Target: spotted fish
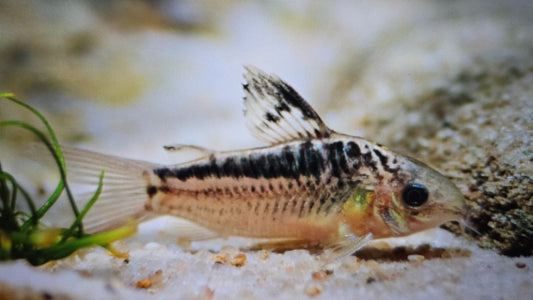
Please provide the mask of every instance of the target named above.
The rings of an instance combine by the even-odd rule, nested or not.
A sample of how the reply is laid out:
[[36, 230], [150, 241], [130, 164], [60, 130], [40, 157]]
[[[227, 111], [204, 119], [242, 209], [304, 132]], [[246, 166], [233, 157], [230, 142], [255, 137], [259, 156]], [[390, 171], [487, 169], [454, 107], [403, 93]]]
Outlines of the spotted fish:
[[420, 161], [395, 153], [383, 146], [362, 138], [338, 133], [328, 127], [310, 105], [289, 85], [275, 75], [270, 75], [254, 67], [248, 66], [244, 75], [246, 82], [243, 86], [246, 125], [254, 135], [269, 146], [243, 150], [222, 152], [184, 145], [166, 146], [167, 151], [177, 151], [195, 149], [201, 153], [200, 158], [175, 165], [163, 165], [120, 158], [72, 148], [66, 148], [67, 163], [87, 177], [106, 169], [106, 181], [103, 194], [84, 221], [87, 230], [95, 232], [119, 226], [131, 218], [142, 219], [148, 216], [165, 214], [177, 216], [199, 225], [219, 236], [240, 236], [273, 239], [295, 245], [317, 245], [346, 254], [355, 251], [370, 239], [403, 236], [431, 228], [452, 220], [462, 221], [466, 211], [463, 196], [450, 180]]

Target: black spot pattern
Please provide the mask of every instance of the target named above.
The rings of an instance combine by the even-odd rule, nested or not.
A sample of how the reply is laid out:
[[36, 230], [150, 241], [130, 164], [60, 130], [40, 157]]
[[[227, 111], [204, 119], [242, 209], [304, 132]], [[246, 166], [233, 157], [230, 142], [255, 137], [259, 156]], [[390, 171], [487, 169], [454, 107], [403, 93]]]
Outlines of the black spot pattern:
[[319, 116], [305, 100], [289, 85], [282, 81], [271, 81], [272, 85], [274, 86], [274, 90], [268, 90], [275, 98], [280, 99], [280, 98], [288, 103], [293, 107], [297, 107], [302, 113], [306, 119], [314, 119], [319, 120], [319, 123], [323, 123], [322, 122]]
[[[240, 189], [236, 189], [233, 185], [229, 187], [214, 188], [210, 195], [223, 194], [230, 196], [237, 196], [251, 193], [265, 196], [285, 191], [298, 192], [302, 191], [311, 192], [326, 187], [332, 192], [349, 188], [357, 176], [368, 177], [369, 170], [377, 180], [383, 177], [378, 168], [381, 164], [384, 170], [397, 172], [400, 167], [393, 169], [389, 167], [394, 158], [388, 156], [383, 150], [353, 141], [334, 140], [330, 142], [320, 143], [316, 141], [309, 141], [278, 146], [271, 149], [262, 149], [233, 154], [216, 154], [195, 163], [172, 167], [155, 168], [154, 173], [164, 182], [169, 178], [173, 178], [183, 181], [194, 179], [201, 180], [223, 178], [231, 178], [238, 180], [242, 178], [265, 179], [274, 179], [278, 178], [291, 179], [283, 182], [274, 182], [253, 186], [238, 185]], [[330, 203], [327, 197], [323, 199], [317, 196], [315, 204], [299, 204], [294, 208], [297, 213], [305, 214], [311, 210], [323, 213], [329, 210]], [[284, 211], [292, 208], [279, 203], [276, 208], [272, 202], [268, 211]], [[146, 192], [150, 196], [155, 195], [154, 189], [149, 187]]]
[[[382, 153], [382, 152], [377, 149], [374, 149], [373, 152], [377, 155], [382, 166], [385, 171], [396, 174], [399, 169], [399, 167], [395, 168], [391, 168], [388, 164], [388, 157], [383, 154]], [[395, 163], [396, 159], [397, 158], [394, 158], [393, 163]]]
[[[212, 157], [207, 161], [173, 168], [165, 167], [155, 169], [154, 172], [160, 179], [164, 181], [168, 178], [176, 178], [183, 181], [193, 178], [200, 180], [208, 178], [215, 178], [228, 177], [237, 179], [245, 177], [248, 178], [263, 178], [267, 179], [278, 178], [289, 178], [298, 180], [300, 176], [320, 178], [320, 176], [325, 170], [325, 160], [320, 151], [310, 142], [306, 142], [296, 146], [285, 146], [278, 151], [266, 152], [257, 152], [249, 154], [223, 157]], [[335, 162], [343, 170], [346, 166], [346, 162], [344, 154], [336, 158]], [[342, 149], [342, 142], [340, 146]]]
[[299, 177], [298, 170], [296, 163], [296, 159], [294, 155], [294, 152], [293, 148], [289, 146], [285, 146], [282, 150], [280, 162], [281, 167], [282, 175], [283, 176], [287, 178], [293, 178], [297, 179]]
[[346, 174], [350, 172], [344, 150], [344, 145], [342, 141], [339, 141], [326, 145], [328, 161], [330, 163], [332, 175], [335, 177], [340, 177], [342, 173], [346, 173]]
[[269, 122], [273, 122], [276, 123], [281, 119], [280, 116], [275, 115], [269, 112], [268, 111], [265, 115], [265, 119], [269, 121]]
[[147, 187], [147, 193], [150, 198], [152, 198], [157, 192], [158, 191], [156, 186], [151, 185]]
[[377, 171], [377, 168], [376, 163], [373, 159], [372, 154], [371, 152], [367, 152], [362, 154], [363, 161], [364, 165], [370, 168], [373, 172]]
[[241, 168], [245, 177], [254, 178], [259, 178], [259, 174], [260, 175], [256, 168], [253, 168], [249, 158], [248, 156], [241, 156], [240, 161]]

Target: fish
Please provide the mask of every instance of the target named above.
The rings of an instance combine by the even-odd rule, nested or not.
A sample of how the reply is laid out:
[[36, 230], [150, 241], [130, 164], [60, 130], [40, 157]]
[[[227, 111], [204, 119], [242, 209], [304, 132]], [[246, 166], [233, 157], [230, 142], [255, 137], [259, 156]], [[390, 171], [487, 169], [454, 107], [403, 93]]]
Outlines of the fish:
[[314, 109], [288, 84], [275, 74], [268, 74], [254, 66], [245, 66], [244, 83], [244, 114], [246, 125], [252, 134], [267, 145], [250, 149], [230, 151], [216, 151], [197, 146], [180, 144], [165, 146], [165, 150], [178, 152], [188, 150], [198, 151], [199, 158], [173, 165], [163, 165], [144, 161], [127, 159], [69, 147], [64, 149], [67, 166], [86, 179], [96, 178], [101, 170], [106, 170], [104, 190], [83, 221], [87, 232], [98, 232], [118, 227], [132, 219], [145, 220], [151, 216], [170, 215], [190, 221], [219, 237], [236, 236], [267, 239], [274, 243], [304, 248], [311, 245], [333, 250], [337, 256], [351, 254], [373, 239], [405, 236], [438, 226], [449, 221], [463, 221], [466, 210], [464, 197], [457, 187], [446, 177], [422, 162], [392, 151], [382, 145], [360, 137], [339, 133], [328, 127]]

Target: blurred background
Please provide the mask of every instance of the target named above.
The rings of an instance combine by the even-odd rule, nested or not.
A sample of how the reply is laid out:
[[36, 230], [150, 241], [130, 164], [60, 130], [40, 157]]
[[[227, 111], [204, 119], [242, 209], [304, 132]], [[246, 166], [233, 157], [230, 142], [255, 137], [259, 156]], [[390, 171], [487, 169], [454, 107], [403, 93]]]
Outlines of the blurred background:
[[[183, 143], [223, 150], [260, 146], [245, 129], [242, 114], [242, 65], [249, 64], [279, 75], [313, 105], [329, 126], [341, 132], [364, 136], [429, 163], [454, 179], [477, 212], [485, 211], [491, 205], [500, 207], [500, 217], [519, 207], [516, 225], [491, 214], [480, 214], [477, 221], [487, 233], [485, 245], [492, 248], [494, 239], [508, 241], [495, 247], [510, 247], [508, 242], [533, 236], [533, 231], [514, 236], [491, 235], [498, 226], [511, 226], [506, 229], [531, 228], [532, 152], [530, 146], [533, 115], [531, 111], [533, 56], [533, 1], [428, 1], [267, 1], [163, 0], [141, 1], [4, 1], [0, 2], [0, 92], [12, 92], [41, 111], [51, 122], [62, 144], [75, 145], [106, 153], [159, 162], [173, 162], [162, 149], [164, 144]], [[40, 167], [17, 157], [32, 138], [20, 130], [0, 129], [0, 158], [4, 168], [38, 185], [35, 192], [54, 187], [42, 179]], [[37, 125], [37, 120], [14, 105], [1, 101], [0, 118], [26, 120]], [[503, 194], [502, 187], [518, 189], [514, 198], [506, 194], [499, 201], [493, 196]], [[500, 169], [509, 171], [501, 174], [486, 163], [488, 157], [494, 157]], [[502, 210], [500, 201], [516, 202]]]
[[[314, 105], [332, 127], [353, 134], [365, 134], [365, 127], [376, 120], [374, 113], [396, 115], [379, 109], [392, 100], [413, 98], [441, 85], [474, 61], [509, 56], [510, 52], [530, 52], [531, 34], [531, 1], [333, 1], [214, 1], [164, 0], [142, 1], [5, 1], [0, 1], [0, 91], [13, 93], [43, 111], [51, 120], [63, 143], [88, 145], [111, 152], [139, 156], [147, 152], [157, 156], [161, 145], [168, 143], [191, 143], [220, 148], [235, 148], [256, 144], [247, 134], [242, 134], [242, 65], [251, 64], [281, 76]], [[12, 110], [9, 105], [1, 105], [1, 118], [18, 117], [18, 109]], [[379, 133], [370, 132], [372, 138], [380, 140]], [[502, 49], [501, 44], [511, 46], [515, 49]]]

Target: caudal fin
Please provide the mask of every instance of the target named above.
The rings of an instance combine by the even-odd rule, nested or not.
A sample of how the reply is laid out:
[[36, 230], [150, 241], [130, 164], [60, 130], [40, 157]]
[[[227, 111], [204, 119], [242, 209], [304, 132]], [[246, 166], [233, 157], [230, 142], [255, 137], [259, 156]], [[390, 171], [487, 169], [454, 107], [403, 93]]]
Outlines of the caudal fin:
[[[154, 164], [142, 161], [131, 160], [70, 147], [62, 147], [66, 162], [69, 180], [77, 184], [90, 185], [95, 187], [98, 183], [99, 176], [102, 170], [105, 170], [103, 189], [98, 199], [83, 220], [84, 229], [90, 233], [98, 232], [119, 227], [125, 224], [131, 219], [139, 219], [144, 217], [149, 213], [144, 209], [148, 199], [147, 188]], [[94, 189], [84, 195], [78, 195], [87, 199], [94, 193]]]

